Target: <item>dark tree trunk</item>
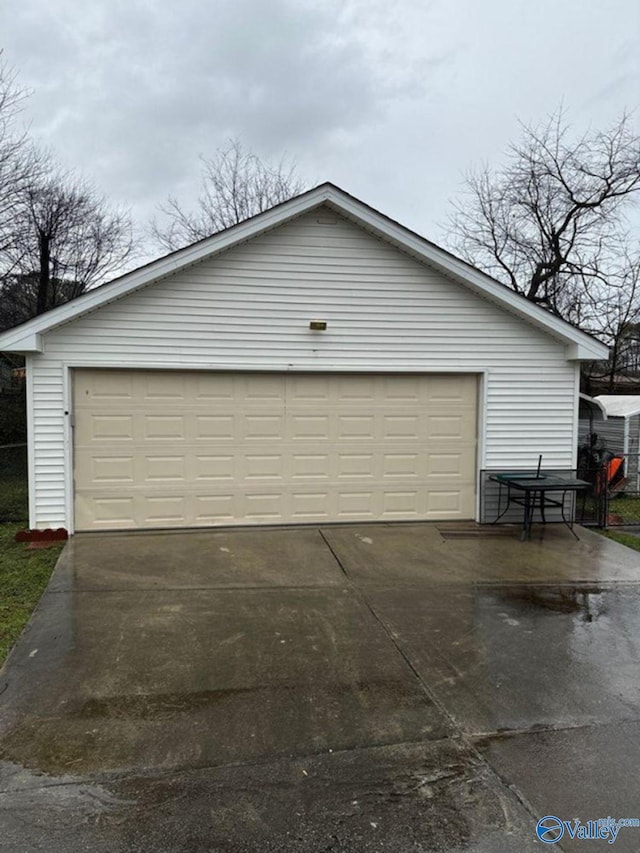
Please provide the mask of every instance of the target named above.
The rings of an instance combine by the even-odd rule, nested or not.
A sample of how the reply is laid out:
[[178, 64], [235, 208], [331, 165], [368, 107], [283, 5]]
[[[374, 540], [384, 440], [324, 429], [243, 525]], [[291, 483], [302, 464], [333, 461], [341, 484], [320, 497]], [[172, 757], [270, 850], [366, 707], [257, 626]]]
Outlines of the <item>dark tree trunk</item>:
[[618, 364], [619, 356], [618, 358], [619, 342], [617, 338], [614, 344], [610, 351], [610, 368], [608, 380], [607, 393], [611, 394], [615, 392], [616, 380], [616, 376], [618, 368]]
[[50, 238], [46, 235], [41, 233], [39, 236], [39, 265], [38, 288], [36, 310], [36, 315], [40, 315], [47, 310], [50, 285]]

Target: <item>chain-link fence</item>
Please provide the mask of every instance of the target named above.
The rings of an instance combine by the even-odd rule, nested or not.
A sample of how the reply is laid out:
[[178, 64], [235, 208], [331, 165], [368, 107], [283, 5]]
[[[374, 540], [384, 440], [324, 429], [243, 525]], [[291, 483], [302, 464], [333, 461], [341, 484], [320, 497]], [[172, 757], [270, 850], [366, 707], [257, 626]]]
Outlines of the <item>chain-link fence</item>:
[[578, 476], [589, 482], [590, 487], [586, 494], [582, 517], [578, 519], [584, 525], [605, 528], [615, 526], [640, 526], [640, 488], [638, 454], [611, 453], [605, 451], [600, 454], [584, 455], [579, 461]]
[[0, 445], [0, 522], [12, 521], [19, 522], [26, 522], [28, 518], [28, 489], [27, 466], [27, 444]]

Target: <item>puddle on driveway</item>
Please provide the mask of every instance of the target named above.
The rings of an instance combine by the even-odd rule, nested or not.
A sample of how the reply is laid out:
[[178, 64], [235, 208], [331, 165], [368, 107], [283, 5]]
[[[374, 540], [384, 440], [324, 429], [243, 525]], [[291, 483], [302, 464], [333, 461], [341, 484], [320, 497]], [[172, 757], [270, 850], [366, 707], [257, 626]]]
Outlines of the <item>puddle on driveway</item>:
[[492, 590], [494, 597], [505, 602], [514, 610], [518, 610], [535, 615], [535, 611], [541, 610], [565, 614], [574, 614], [584, 622], [592, 622], [607, 612], [605, 591], [597, 586], [557, 586], [522, 584], [509, 586], [500, 586]]

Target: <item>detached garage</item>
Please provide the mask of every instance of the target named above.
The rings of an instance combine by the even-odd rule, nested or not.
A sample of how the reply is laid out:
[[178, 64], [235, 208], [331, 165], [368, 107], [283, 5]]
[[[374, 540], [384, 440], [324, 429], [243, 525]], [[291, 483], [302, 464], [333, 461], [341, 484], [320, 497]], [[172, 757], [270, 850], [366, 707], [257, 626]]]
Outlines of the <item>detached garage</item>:
[[27, 366], [31, 526], [88, 530], [388, 520], [480, 519], [479, 485], [485, 472], [535, 466], [541, 452], [547, 468], [574, 468], [578, 422], [579, 361], [606, 358], [604, 345], [540, 309], [482, 273], [327, 183], [233, 228], [156, 261], [0, 336], [0, 350], [25, 353]]

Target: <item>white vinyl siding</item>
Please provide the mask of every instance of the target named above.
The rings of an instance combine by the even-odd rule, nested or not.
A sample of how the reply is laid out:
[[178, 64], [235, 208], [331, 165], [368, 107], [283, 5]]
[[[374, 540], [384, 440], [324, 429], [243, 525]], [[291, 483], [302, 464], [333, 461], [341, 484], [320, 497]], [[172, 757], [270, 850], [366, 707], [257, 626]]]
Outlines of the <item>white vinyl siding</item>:
[[[541, 452], [547, 467], [565, 468], [574, 465], [576, 369], [567, 359], [564, 344], [328, 210], [319, 209], [45, 334], [43, 354], [32, 357], [30, 367], [34, 393], [36, 515], [32, 522], [39, 527], [72, 524], [65, 511], [65, 460], [64, 396], [67, 368], [77, 366], [223, 370], [484, 373], [484, 412], [480, 411], [483, 444], [480, 468], [534, 467]], [[327, 332], [309, 331], [310, 320], [326, 320]]]
[[32, 410], [33, 423], [28, 426], [33, 437], [33, 449], [30, 459], [33, 469], [30, 473], [30, 482], [35, 484], [35, 495], [30, 496], [30, 503], [36, 515], [30, 519], [31, 526], [39, 528], [69, 527], [65, 505], [65, 456], [66, 424], [64, 396], [64, 372], [59, 363], [50, 361], [42, 356], [27, 358], [27, 369], [30, 373], [33, 405]]

